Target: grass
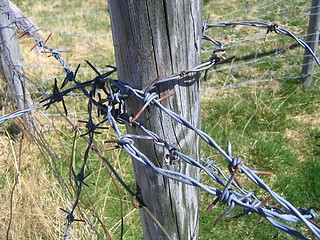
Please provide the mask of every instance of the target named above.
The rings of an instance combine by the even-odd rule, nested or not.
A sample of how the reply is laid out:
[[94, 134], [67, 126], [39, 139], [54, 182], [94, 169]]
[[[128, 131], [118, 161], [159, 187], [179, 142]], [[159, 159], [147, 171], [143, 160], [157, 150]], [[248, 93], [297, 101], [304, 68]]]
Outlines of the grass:
[[[320, 177], [318, 173], [320, 169], [319, 157], [320, 127], [319, 118], [320, 100], [320, 87], [319, 78], [315, 77], [313, 87], [306, 91], [295, 77], [300, 74], [301, 57], [304, 51], [300, 48], [286, 49], [293, 41], [283, 36], [269, 34], [267, 41], [262, 30], [243, 27], [211, 29], [207, 34], [225, 43], [226, 55], [237, 55], [237, 60], [230, 64], [232, 68], [210, 73], [207, 81], [203, 83], [202, 128], [226, 149], [228, 140], [232, 143], [234, 155], [242, 158], [251, 169], [270, 171], [274, 174], [261, 177], [274, 190], [299, 207], [318, 207]], [[18, 120], [8, 122], [1, 126], [0, 150], [0, 197], [2, 204], [0, 208], [0, 234], [5, 237], [11, 220], [9, 239], [60, 239], [65, 231], [65, 213], [58, 208], [69, 209], [75, 199], [74, 183], [70, 183], [70, 163], [79, 169], [87, 143], [74, 137], [73, 126], [57, 115], [54, 108], [45, 112], [41, 109], [36, 112], [37, 121], [46, 142], [41, 148], [24, 130]], [[74, 70], [79, 63], [83, 64], [78, 79], [91, 79], [94, 75], [83, 60], [88, 60], [103, 71], [106, 64], [115, 64], [108, 9], [106, 1], [52, 1], [50, 7], [43, 1], [16, 1], [17, 5], [39, 25], [46, 36], [53, 31], [47, 45], [66, 50], [62, 55]], [[120, 239], [120, 206], [119, 193], [107, 169], [94, 153], [90, 155], [86, 171], [90, 175], [85, 179], [89, 186], [80, 200], [80, 206], [75, 213], [76, 217], [84, 219], [87, 223], [75, 222], [70, 231], [70, 239], [86, 239], [107, 238], [108, 233], [115, 239]], [[306, 32], [308, 19], [303, 13], [306, 6], [305, 1], [294, 0], [295, 4], [288, 4], [281, 0], [276, 6], [268, 1], [233, 1], [204, 1], [204, 19], [210, 14], [210, 23], [215, 21], [254, 20], [275, 21], [299, 35]], [[213, 200], [213, 196], [200, 192], [200, 239], [293, 239], [273, 227], [265, 220], [258, 225], [259, 217], [253, 214], [230, 223], [224, 222], [214, 225], [214, 221], [227, 207], [221, 204], [208, 214], [204, 211]], [[33, 99], [38, 101], [41, 95], [36, 92], [38, 86], [46, 91], [51, 91], [54, 77], [61, 81], [65, 75], [58, 63], [44, 54], [36, 54], [30, 50], [34, 43], [26, 37], [20, 39], [27, 75], [34, 83], [29, 86], [34, 90]], [[124, 239], [143, 239], [138, 210], [132, 207], [130, 196], [120, 187], [124, 216]], [[130, 158], [120, 151], [114, 151], [105, 155], [133, 190], [135, 186]], [[85, 131], [84, 126], [76, 121], [86, 117], [80, 113], [86, 111], [86, 100], [77, 95], [67, 100], [70, 122], [80, 127], [81, 132]], [[4, 88], [0, 86], [1, 110], [3, 114], [13, 110]], [[104, 131], [94, 143], [103, 149], [103, 140], [113, 138], [113, 132]], [[254, 190], [262, 199], [266, 197], [264, 193], [243, 178], [244, 188]], [[202, 145], [201, 156], [208, 157], [217, 153]], [[247, 81], [258, 79], [267, 80], [240, 87], [230, 87]], [[206, 51], [202, 59], [207, 59], [212, 49], [211, 45], [204, 45]], [[223, 158], [215, 157], [216, 163], [225, 164]], [[203, 174], [202, 181], [212, 184]]]
[[[240, 157], [245, 159], [245, 163], [253, 169], [259, 170], [272, 171], [274, 175], [262, 177], [274, 191], [275, 191], [297, 206], [306, 207], [317, 206], [317, 200], [319, 196], [318, 185], [320, 178], [316, 173], [319, 168], [319, 148], [317, 140], [319, 133], [319, 126], [318, 122], [302, 120], [319, 113], [319, 102], [316, 97], [320, 94], [319, 87], [315, 86], [312, 90], [308, 91], [303, 90], [300, 84], [287, 83], [280, 86], [276, 92], [269, 86], [255, 89], [251, 88], [242, 88], [224, 93], [222, 98], [220, 92], [209, 96], [214, 100], [205, 101], [203, 109], [203, 130], [211, 135], [221, 143], [227, 144], [227, 140], [231, 141], [234, 147], [234, 152]], [[265, 223], [257, 225], [258, 219], [254, 216], [249, 216], [232, 224], [228, 223], [223, 223], [213, 227], [218, 233], [213, 237], [219, 239], [225, 239], [218, 229], [222, 228], [227, 233], [232, 231], [232, 239], [244, 238], [265, 239], [292, 239], [277, 230], [271, 228]], [[213, 238], [210, 226], [216, 217], [203, 216], [202, 220], [208, 224], [203, 223], [200, 234], [205, 239]], [[202, 200], [208, 205], [212, 201], [212, 197], [204, 195]], [[207, 156], [211, 156], [213, 152], [207, 152]], [[245, 226], [246, 232], [240, 231]], [[220, 164], [221, 159], [215, 159]], [[216, 213], [222, 213], [220, 209]]]

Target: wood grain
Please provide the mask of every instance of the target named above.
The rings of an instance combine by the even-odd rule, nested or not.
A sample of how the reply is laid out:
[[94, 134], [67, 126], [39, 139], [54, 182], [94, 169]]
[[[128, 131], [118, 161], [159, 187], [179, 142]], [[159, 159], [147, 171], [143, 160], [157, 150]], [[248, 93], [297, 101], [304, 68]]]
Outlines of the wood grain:
[[[135, 88], [142, 89], [156, 79], [175, 74], [193, 67], [200, 63], [201, 20], [202, 1], [182, 0], [169, 1], [149, 0], [133, 1], [123, 0], [109, 0], [109, 6], [119, 79]], [[198, 189], [165, 178], [136, 162], [133, 162], [137, 186], [144, 202], [168, 232], [172, 239], [198, 239]], [[199, 74], [193, 74], [169, 83], [162, 84], [155, 90], [161, 97], [173, 91], [174, 96], [162, 101], [163, 105], [189, 120], [194, 125], [200, 128], [200, 89]], [[174, 145], [195, 159], [199, 159], [199, 139], [194, 133], [181, 126], [157, 109], [151, 106], [139, 118], [139, 122], [157, 134], [169, 143]], [[156, 147], [150, 142], [143, 140], [135, 141], [139, 149], [152, 160], [155, 165], [184, 173], [196, 179], [200, 178], [198, 170], [187, 165], [178, 159], [168, 160], [168, 153], [164, 148]], [[157, 227], [145, 211], [141, 210], [141, 215], [144, 235], [144, 239], [166, 239], [163, 233]], [[137, 114], [143, 105], [143, 101], [132, 98], [127, 101], [128, 111], [133, 117]], [[138, 130], [127, 126], [128, 133], [144, 134]]]

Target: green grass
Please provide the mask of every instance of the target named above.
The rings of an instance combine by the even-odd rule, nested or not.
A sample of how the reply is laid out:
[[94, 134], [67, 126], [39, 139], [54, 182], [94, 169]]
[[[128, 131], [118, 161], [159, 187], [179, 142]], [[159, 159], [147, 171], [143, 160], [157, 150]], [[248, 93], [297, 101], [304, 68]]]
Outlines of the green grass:
[[[274, 175], [262, 177], [264, 181], [276, 192], [288, 199], [293, 204], [300, 207], [312, 207], [317, 206], [319, 196], [319, 182], [320, 178], [318, 173], [319, 167], [319, 136], [319, 125], [301, 120], [297, 121], [296, 116], [308, 117], [319, 113], [319, 104], [318, 97], [320, 93], [317, 81], [315, 87], [307, 91], [303, 90], [301, 84], [289, 83], [280, 86], [278, 91], [274, 93], [267, 86], [262, 89], [242, 88], [224, 94], [223, 98], [218, 94], [211, 96], [211, 100], [205, 102], [203, 106], [203, 130], [211, 135], [220, 143], [226, 147], [227, 141], [231, 141], [234, 147], [234, 154], [245, 159], [245, 163], [253, 169], [258, 170], [272, 171]], [[251, 215], [231, 223], [223, 223], [213, 227], [213, 221], [223, 211], [224, 206], [216, 208], [210, 217], [202, 216], [202, 224], [200, 224], [200, 236], [204, 239], [212, 239], [212, 232], [218, 232], [214, 238], [225, 239], [219, 228], [233, 236], [228, 239], [252, 239], [291, 239], [290, 237], [271, 227], [266, 222], [257, 226], [257, 217]], [[202, 193], [202, 200], [209, 206], [212, 197]], [[204, 152], [209, 156], [214, 154], [204, 148]], [[256, 189], [248, 183], [248, 189]], [[300, 134], [298, 136], [291, 134], [292, 132]], [[239, 230], [245, 228], [244, 233]], [[220, 163], [222, 159], [216, 159]]]

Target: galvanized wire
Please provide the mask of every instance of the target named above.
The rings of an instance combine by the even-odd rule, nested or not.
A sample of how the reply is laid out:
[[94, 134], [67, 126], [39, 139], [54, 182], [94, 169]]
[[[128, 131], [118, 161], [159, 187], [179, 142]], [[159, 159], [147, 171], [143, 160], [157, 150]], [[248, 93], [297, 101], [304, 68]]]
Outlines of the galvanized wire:
[[0, 6], [0, 10], [3, 14], [7, 15], [10, 20], [20, 29], [26, 34], [30, 36], [35, 42], [38, 47], [42, 48], [46, 51], [50, 53], [62, 66], [67, 74], [68, 76], [70, 73], [70, 69], [66, 62], [64, 60], [59, 52], [53, 48], [52, 48], [45, 44], [46, 43], [42, 39], [38, 38], [34, 31], [34, 30], [28, 28], [23, 24], [21, 23], [20, 19], [15, 16], [15, 14], [8, 10], [7, 10], [5, 6]]
[[[232, 60], [234, 56], [227, 58], [222, 56], [223, 52], [222, 45], [218, 42], [205, 35], [206, 28], [236, 25], [241, 25], [265, 28], [270, 32], [279, 32], [293, 38], [302, 46], [309, 50], [306, 44], [290, 32], [273, 24], [269, 24], [261, 22], [240, 22], [209, 24], [205, 23], [203, 28], [204, 39], [212, 42], [218, 46], [220, 50], [213, 52], [209, 60], [200, 65], [193, 68], [158, 80], [143, 89], [136, 89], [118, 80], [108, 77], [111, 73], [115, 72], [115, 68], [101, 75], [91, 64], [87, 62], [97, 75], [94, 79], [84, 82], [77, 81], [76, 77], [79, 67], [73, 72], [62, 58], [59, 52], [48, 46], [28, 29], [24, 29], [14, 15], [0, 5], [0, 11], [7, 15], [16, 25], [33, 38], [37, 45], [53, 55], [66, 72], [66, 77], [62, 84], [63, 88], [69, 81], [72, 86], [62, 91], [55, 81], [53, 94], [43, 99], [47, 108], [57, 102], [62, 102], [67, 116], [67, 110], [64, 104], [64, 99], [71, 91], [80, 90], [88, 99], [88, 119], [82, 122], [86, 123], [87, 132], [81, 135], [88, 143], [80, 170], [72, 169], [76, 190], [76, 198], [70, 210], [61, 209], [66, 213], [67, 227], [63, 238], [68, 238], [70, 226], [75, 221], [82, 221], [75, 218], [74, 212], [79, 203], [79, 198], [83, 188], [87, 186], [85, 182], [85, 167], [88, 160], [90, 149], [93, 149], [108, 166], [119, 181], [130, 194], [137, 197], [134, 192], [128, 187], [109, 162], [93, 144], [94, 136], [99, 133], [99, 129], [106, 129], [102, 125], [108, 123], [117, 135], [117, 139], [109, 140], [116, 143], [116, 148], [121, 148], [133, 159], [148, 167], [163, 176], [185, 184], [195, 186], [216, 197], [215, 203], [219, 201], [229, 206], [228, 210], [219, 217], [216, 222], [223, 220], [238, 206], [243, 207], [243, 212], [230, 219], [234, 219], [254, 212], [265, 218], [275, 227], [289, 234], [301, 239], [307, 239], [297, 230], [289, 226], [284, 222], [302, 222], [316, 237], [320, 239], [320, 229], [311, 221], [319, 216], [311, 209], [298, 209], [286, 200], [276, 193], [261, 180], [256, 173], [245, 165], [243, 160], [233, 156], [231, 143], [227, 151], [223, 150], [217, 142], [207, 134], [194, 126], [186, 119], [162, 105], [158, 100], [160, 95], [150, 91], [165, 82], [181, 79], [188, 74], [204, 71], [215, 65]], [[220, 167], [212, 161], [203, 159], [203, 163], [198, 162], [185, 154], [175, 146], [170, 144], [153, 132], [147, 129], [136, 120], [132, 122], [132, 117], [127, 114], [125, 100], [130, 97], [142, 99], [146, 106], [157, 108], [175, 121], [196, 133], [201, 139], [218, 152], [226, 159], [229, 173], [223, 173]], [[155, 166], [149, 158], [139, 150], [133, 139], [143, 139], [166, 149], [171, 154], [178, 157], [186, 163], [196, 167], [206, 173], [212, 180], [218, 184], [219, 188], [207, 185], [182, 173]], [[254, 192], [243, 189], [236, 181], [237, 174], [243, 174], [254, 183], [270, 195], [281, 207], [273, 207], [266, 202], [258, 199]], [[140, 128], [146, 135], [125, 134], [120, 131], [119, 124], [125, 123]], [[29, 109], [3, 116], [0, 120], [0, 124], [8, 119], [24, 114], [34, 109]], [[100, 112], [102, 120], [94, 124], [92, 117], [94, 107]], [[103, 99], [96, 100], [97, 92], [103, 92], [108, 96]], [[142, 200], [138, 199], [140, 205], [146, 208]], [[313, 55], [319, 65], [319, 60]]]
[[[266, 34], [268, 34], [272, 32], [279, 33], [283, 34], [289, 37], [294, 39], [299, 45], [308, 50], [308, 51], [312, 56], [318, 65], [319, 67], [320, 65], [320, 61], [316, 55], [307, 43], [293, 34], [293, 33], [281, 27], [279, 27], [277, 23], [270, 23], [254, 21], [240, 21], [238, 22], [223, 22], [211, 24], [206, 23], [205, 21], [203, 28], [203, 30], [204, 34], [206, 30], [213, 27], [224, 27], [240, 25], [245, 26], [261, 28], [267, 29]], [[205, 33], [204, 36], [206, 36]]]
[[[149, 136], [153, 138], [153, 142], [166, 148], [170, 152], [178, 156], [187, 163], [197, 167], [203, 170], [214, 180], [225, 188], [221, 190], [206, 185], [180, 173], [156, 167], [148, 158], [135, 147], [133, 139], [142, 136], [127, 135], [123, 135], [117, 127], [116, 122], [111, 114], [111, 109], [109, 109], [107, 117], [110, 124], [118, 134], [119, 146], [123, 148], [132, 158], [151, 168], [160, 174], [167, 177], [184, 183], [189, 185], [193, 185], [198, 187], [213, 195], [218, 196], [220, 201], [229, 205], [228, 213], [234, 209], [235, 205], [241, 206], [245, 208], [244, 212], [247, 214], [255, 212], [266, 218], [274, 226], [298, 238], [305, 239], [298, 231], [274, 219], [279, 219], [290, 222], [296, 222], [301, 221], [318, 237], [320, 237], [320, 229], [308, 220], [317, 218], [316, 213], [310, 209], [309, 214], [305, 215], [301, 214], [299, 210], [283, 198], [271, 190], [251, 169], [244, 165], [242, 160], [232, 156], [232, 150], [230, 144], [228, 153], [223, 150], [211, 137], [199, 129], [196, 128], [185, 119], [168, 109], [164, 107], [156, 100], [157, 96], [153, 92], [154, 98], [146, 102], [162, 110], [162, 111], [181, 124], [197, 133], [203, 140], [216, 150], [228, 161], [231, 168], [241, 165], [238, 173], [244, 173], [250, 180], [270, 194], [274, 200], [278, 202], [284, 209], [280, 211], [269, 206], [262, 207], [262, 202], [257, 199], [254, 195], [248, 191], [241, 189], [240, 193], [231, 188], [231, 184], [235, 185], [231, 176], [225, 184], [215, 173], [209, 171], [207, 167], [202, 165], [179, 151], [175, 146], [170, 145], [154, 133], [146, 129], [138, 123], [134, 124], [139, 127]], [[130, 89], [133, 95], [142, 98], [148, 99], [149, 95], [140, 95], [141, 91], [133, 89], [128, 86], [123, 86], [126, 91]], [[211, 163], [210, 166], [219, 169], [219, 167]]]
[[16, 118], [22, 116], [26, 114], [29, 114], [36, 109], [36, 104], [33, 104], [31, 107], [26, 109], [14, 111], [14, 112], [0, 116], [0, 126], [5, 122], [11, 119]]

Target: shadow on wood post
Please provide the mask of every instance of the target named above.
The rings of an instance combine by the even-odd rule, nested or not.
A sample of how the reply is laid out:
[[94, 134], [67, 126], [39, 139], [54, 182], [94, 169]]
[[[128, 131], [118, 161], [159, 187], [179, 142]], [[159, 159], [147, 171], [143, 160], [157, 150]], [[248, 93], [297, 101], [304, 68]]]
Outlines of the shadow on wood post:
[[[184, 0], [169, 1], [147, 0], [138, 1], [116, 0], [109, 0], [109, 7], [119, 79], [137, 89], [142, 89], [156, 79], [171, 75], [191, 68], [200, 64], [202, 16], [202, 1]], [[166, 230], [172, 239], [178, 239], [185, 240], [198, 238], [198, 189], [163, 177], [139, 163], [133, 162], [137, 187], [143, 201]], [[160, 103], [186, 118], [196, 127], [200, 128], [200, 74], [193, 74], [177, 81], [163, 84], [157, 87], [155, 91], [162, 97], [170, 92], [174, 92], [173, 96]], [[174, 145], [193, 158], [199, 160], [199, 139], [194, 133], [183, 127], [157, 109], [150, 107], [137, 120], [146, 127], [154, 132], [169, 143]], [[170, 159], [170, 153], [165, 152], [164, 148], [156, 147], [150, 142], [137, 140], [136, 145], [156, 166], [181, 172], [195, 179], [199, 179], [199, 170], [189, 166], [179, 159]], [[165, 235], [156, 225], [147, 213], [141, 208], [140, 213], [143, 227], [144, 239], [166, 239]], [[127, 101], [128, 113], [135, 116], [144, 103], [132, 98]], [[127, 126], [128, 133], [144, 134], [137, 129]]]

